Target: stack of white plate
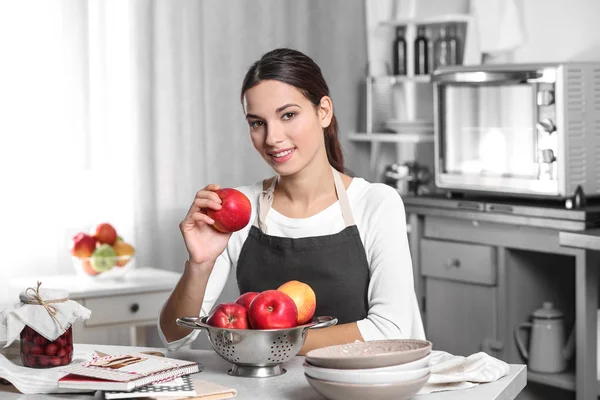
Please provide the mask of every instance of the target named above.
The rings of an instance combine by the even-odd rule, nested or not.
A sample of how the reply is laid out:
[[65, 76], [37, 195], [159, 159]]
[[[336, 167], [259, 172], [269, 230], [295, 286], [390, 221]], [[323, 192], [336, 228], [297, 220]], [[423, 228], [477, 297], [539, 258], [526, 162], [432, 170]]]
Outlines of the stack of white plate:
[[311, 386], [320, 394], [327, 399], [334, 400], [342, 400], [367, 399], [374, 400], [393, 399], [400, 400], [409, 398], [418, 392], [428, 381], [430, 374], [429, 360], [432, 346], [431, 342], [423, 340], [403, 339], [352, 343], [327, 347], [307, 352], [304, 368], [305, 376]]

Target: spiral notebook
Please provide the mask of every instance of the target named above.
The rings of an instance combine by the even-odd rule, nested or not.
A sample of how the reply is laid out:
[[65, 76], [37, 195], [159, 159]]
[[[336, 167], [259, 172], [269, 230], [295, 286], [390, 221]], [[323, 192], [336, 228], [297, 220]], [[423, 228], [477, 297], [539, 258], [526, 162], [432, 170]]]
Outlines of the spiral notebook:
[[58, 388], [99, 390], [108, 391], [128, 391], [151, 384], [167, 381], [182, 376], [197, 373], [203, 371], [203, 366], [196, 362], [181, 360], [138, 353], [128, 353], [103, 357], [82, 363], [68, 366], [59, 370], [68, 374], [59, 380]]
[[165, 397], [169, 397], [170, 399], [177, 398], [195, 397], [197, 393], [194, 388], [194, 385], [189, 375], [185, 375], [166, 382], [151, 384], [128, 392], [112, 391], [105, 391], [104, 396], [105, 400], [120, 399], [127, 399], [143, 397], [144, 398], [153, 398], [157, 399]]

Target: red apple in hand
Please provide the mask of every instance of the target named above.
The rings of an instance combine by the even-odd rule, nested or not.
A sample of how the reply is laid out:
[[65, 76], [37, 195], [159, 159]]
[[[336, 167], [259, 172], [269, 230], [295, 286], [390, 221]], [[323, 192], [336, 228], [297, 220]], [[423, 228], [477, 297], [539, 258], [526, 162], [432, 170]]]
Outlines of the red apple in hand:
[[258, 292], [246, 292], [240, 296], [236, 299], [235, 303], [239, 304], [246, 308], [247, 309], [249, 309], [250, 305], [250, 304], [255, 297], [260, 293]]
[[114, 227], [107, 223], [101, 223], [96, 226], [95, 231], [94, 237], [101, 243], [106, 244], [113, 245], [117, 239], [117, 233]]
[[236, 303], [224, 303], [217, 306], [207, 319], [206, 323], [209, 325], [221, 328], [238, 329], [249, 329], [247, 312], [246, 308]]
[[72, 240], [71, 254], [76, 257], [83, 258], [90, 257], [94, 251], [96, 247], [96, 239], [93, 237], [82, 232], [80, 232], [73, 237]]
[[295, 327], [297, 321], [298, 313], [296, 305], [290, 296], [283, 292], [278, 290], [268, 290], [262, 292], [254, 298], [250, 305], [248, 312], [248, 316], [250, 324], [253, 329], [282, 329]]
[[230, 188], [220, 189], [215, 191], [222, 201], [222, 208], [218, 210], [207, 209], [207, 215], [216, 222], [212, 226], [221, 232], [228, 233], [239, 231], [247, 225], [250, 219], [251, 213], [251, 204], [249, 199], [241, 192], [235, 189]]

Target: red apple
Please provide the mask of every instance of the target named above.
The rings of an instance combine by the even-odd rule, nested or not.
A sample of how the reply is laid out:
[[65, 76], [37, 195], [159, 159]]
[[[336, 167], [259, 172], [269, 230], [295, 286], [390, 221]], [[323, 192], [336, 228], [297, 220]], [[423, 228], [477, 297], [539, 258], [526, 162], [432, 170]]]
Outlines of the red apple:
[[222, 201], [222, 208], [218, 210], [207, 209], [207, 215], [215, 221], [213, 227], [221, 232], [228, 233], [238, 231], [244, 228], [249, 222], [251, 214], [251, 204], [249, 199], [241, 192], [235, 189], [230, 188], [220, 189], [215, 191]]
[[250, 304], [255, 297], [260, 293], [258, 292], [246, 292], [237, 298], [235, 302], [236, 303], [241, 305], [247, 309], [249, 309], [250, 305]]
[[295, 327], [297, 321], [298, 313], [296, 305], [290, 296], [283, 292], [278, 290], [268, 290], [262, 292], [254, 298], [250, 305], [248, 312], [250, 324], [253, 329], [281, 329]]
[[94, 237], [96, 238], [98, 242], [105, 244], [113, 245], [117, 239], [117, 233], [114, 227], [107, 223], [101, 223], [96, 226], [95, 231]]
[[219, 304], [209, 316], [206, 322], [209, 325], [222, 328], [237, 329], [248, 329], [248, 317], [246, 308], [236, 303], [222, 303], [224, 304]]
[[96, 247], [96, 239], [93, 237], [82, 232], [80, 232], [73, 237], [72, 240], [71, 254], [76, 257], [81, 258], [90, 257], [95, 249]]

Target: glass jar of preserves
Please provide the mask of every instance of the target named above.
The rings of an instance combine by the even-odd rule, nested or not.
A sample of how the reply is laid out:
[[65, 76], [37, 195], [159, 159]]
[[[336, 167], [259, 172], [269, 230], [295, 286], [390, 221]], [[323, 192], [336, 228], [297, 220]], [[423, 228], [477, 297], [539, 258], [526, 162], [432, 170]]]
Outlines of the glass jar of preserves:
[[61, 366], [70, 364], [73, 358], [73, 347], [72, 328], [71, 326], [61, 335], [57, 339], [50, 341], [29, 326], [25, 326], [20, 335], [21, 342], [20, 345], [20, 354], [21, 360], [24, 366], [34, 368], [43, 368]]
[[16, 339], [20, 339], [20, 356], [23, 366], [33, 368], [49, 368], [67, 365], [73, 361], [73, 342], [72, 325], [75, 321], [88, 319], [91, 314], [90, 310], [70, 299], [67, 290], [39, 288], [42, 283], [38, 282], [37, 288], [28, 288], [19, 295], [20, 302], [0, 312], [0, 340], [6, 340], [8, 346]]

